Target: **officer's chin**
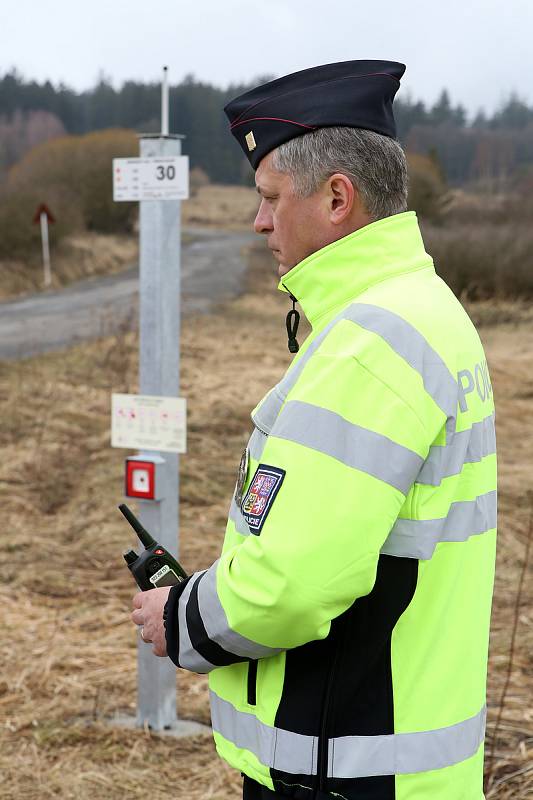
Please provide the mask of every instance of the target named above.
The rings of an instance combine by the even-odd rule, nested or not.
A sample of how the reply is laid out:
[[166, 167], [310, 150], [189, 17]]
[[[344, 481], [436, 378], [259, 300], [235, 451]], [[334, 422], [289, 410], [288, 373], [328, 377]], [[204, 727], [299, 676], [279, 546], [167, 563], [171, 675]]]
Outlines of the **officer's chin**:
[[286, 274], [293, 268], [294, 264], [286, 265], [288, 264], [283, 263], [281, 251], [276, 249], [272, 249], [272, 253], [274, 257], [278, 262], [278, 273], [279, 277], [283, 277]]

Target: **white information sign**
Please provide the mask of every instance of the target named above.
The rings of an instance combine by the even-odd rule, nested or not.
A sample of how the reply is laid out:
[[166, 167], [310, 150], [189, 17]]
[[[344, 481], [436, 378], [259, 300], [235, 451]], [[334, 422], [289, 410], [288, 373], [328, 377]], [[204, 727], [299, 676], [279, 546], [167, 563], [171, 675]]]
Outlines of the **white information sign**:
[[165, 452], [186, 453], [186, 400], [182, 398], [146, 395], [119, 394], [115, 392], [112, 396], [112, 410], [111, 443], [113, 447], [156, 450]]
[[135, 158], [113, 158], [113, 201], [175, 200], [181, 200], [189, 198], [189, 156], [169, 156], [167, 157]]

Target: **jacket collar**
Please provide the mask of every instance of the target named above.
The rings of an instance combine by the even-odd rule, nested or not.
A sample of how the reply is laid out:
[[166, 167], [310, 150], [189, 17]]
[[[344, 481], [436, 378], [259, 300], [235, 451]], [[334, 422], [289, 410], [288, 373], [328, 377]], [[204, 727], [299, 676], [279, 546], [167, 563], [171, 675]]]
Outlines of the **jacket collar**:
[[431, 257], [426, 253], [415, 211], [409, 211], [379, 220], [364, 227], [330, 244], [307, 257], [282, 277], [278, 288], [291, 294], [300, 304], [305, 315], [313, 327], [328, 313], [345, 305], [371, 286], [392, 277], [434, 265]]

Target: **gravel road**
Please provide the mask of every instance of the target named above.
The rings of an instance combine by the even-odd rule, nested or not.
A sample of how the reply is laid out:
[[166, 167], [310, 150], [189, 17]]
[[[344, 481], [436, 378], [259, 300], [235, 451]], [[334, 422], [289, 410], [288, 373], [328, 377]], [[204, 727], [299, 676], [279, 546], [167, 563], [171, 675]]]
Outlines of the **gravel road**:
[[[6, 302], [0, 303], [0, 359], [13, 360], [64, 347], [79, 342], [111, 334], [125, 324], [137, 325], [138, 316], [138, 265], [125, 271], [105, 277], [85, 279], [58, 291], [49, 291]], [[241, 289], [247, 265], [243, 253], [244, 246], [251, 244], [256, 237], [251, 233], [193, 229], [189, 232], [194, 239], [182, 247], [182, 314], [208, 311], [213, 304], [237, 296]]]

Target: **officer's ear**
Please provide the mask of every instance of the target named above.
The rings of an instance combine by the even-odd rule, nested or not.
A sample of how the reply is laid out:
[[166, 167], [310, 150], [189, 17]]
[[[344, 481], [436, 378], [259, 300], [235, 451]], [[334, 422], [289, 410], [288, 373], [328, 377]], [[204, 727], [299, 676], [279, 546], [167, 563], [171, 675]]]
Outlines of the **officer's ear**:
[[344, 223], [350, 216], [354, 207], [359, 201], [359, 194], [348, 177], [341, 173], [335, 173], [328, 179], [329, 218], [332, 224], [337, 225]]
[[342, 173], [334, 173], [327, 182], [328, 200], [328, 214], [330, 223], [335, 226], [340, 226], [341, 235], [345, 235], [367, 225], [373, 221], [362, 202], [360, 194], [358, 190], [347, 176]]

